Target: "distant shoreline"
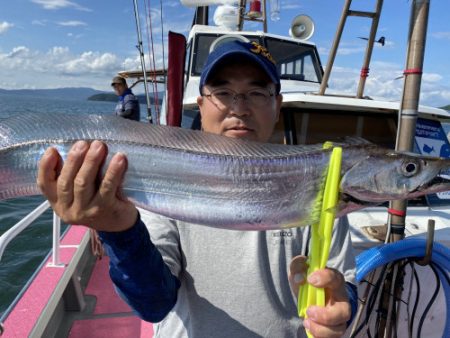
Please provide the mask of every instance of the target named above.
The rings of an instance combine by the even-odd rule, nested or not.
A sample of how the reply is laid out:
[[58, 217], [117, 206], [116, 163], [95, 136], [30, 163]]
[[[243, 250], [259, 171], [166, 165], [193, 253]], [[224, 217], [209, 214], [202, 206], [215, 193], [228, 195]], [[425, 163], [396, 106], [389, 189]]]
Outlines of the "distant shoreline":
[[[43, 89], [22, 89], [18, 90], [14, 89], [0, 89], [0, 95], [16, 95], [43, 98], [49, 98], [71, 100], [103, 101], [106, 102], [117, 102], [118, 100], [117, 96], [112, 91], [110, 92], [101, 91], [90, 88], [80, 87], [69, 87], [67, 88]], [[144, 95], [137, 95], [140, 103], [146, 104], [146, 99]], [[161, 104], [163, 92], [158, 92], [158, 103]], [[149, 93], [151, 103], [154, 104], [153, 93]]]
[[[61, 99], [80, 100], [112, 102], [117, 102], [118, 100], [117, 96], [112, 92], [101, 91], [90, 88], [86, 88], [82, 87], [78, 88], [73, 88], [70, 87], [66, 88], [44, 89], [22, 89], [18, 90], [8, 89], [0, 89], [0, 94], [21, 95], [31, 96], [45, 98], [45, 97]], [[139, 93], [138, 97], [140, 104], [146, 104], [146, 100], [145, 95]], [[158, 92], [158, 104], [161, 104], [164, 93], [162, 92]], [[438, 108], [450, 111], [450, 104]], [[153, 94], [149, 93], [151, 104], [154, 104]]]
[[[95, 94], [87, 98], [88, 101], [99, 101], [116, 102], [118, 101], [118, 97], [114, 94], [106, 93], [102, 93], [98, 94]], [[137, 95], [140, 104], [146, 104], [146, 99], [144, 95]], [[150, 102], [151, 104], [155, 104], [155, 100], [151, 95], [150, 97]], [[162, 100], [159, 96], [158, 99], [158, 104], [161, 104]]]

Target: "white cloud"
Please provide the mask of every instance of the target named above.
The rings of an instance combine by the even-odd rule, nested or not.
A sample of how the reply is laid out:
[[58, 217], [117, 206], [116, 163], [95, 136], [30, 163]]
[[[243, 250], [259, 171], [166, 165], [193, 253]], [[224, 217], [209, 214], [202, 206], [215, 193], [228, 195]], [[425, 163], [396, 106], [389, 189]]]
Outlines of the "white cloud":
[[432, 73], [423, 73], [422, 77], [422, 81], [426, 82], [435, 83], [440, 81], [444, 79], [443, 78], [440, 74]]
[[[352, 45], [354, 46], [349, 45], [348, 47], [343, 44], [341, 44], [337, 51], [337, 55], [343, 55], [341, 56], [348, 55], [359, 54], [364, 53], [366, 48], [362, 46], [358, 46]], [[322, 47], [319, 47], [318, 50], [320, 55], [323, 56], [328, 56], [330, 52], [330, 49]]]
[[170, 7], [175, 7], [180, 6], [180, 2], [178, 1], [164, 1], [164, 5]]
[[120, 62], [116, 56], [110, 53], [102, 53], [89, 51], [83, 53], [80, 55], [69, 56], [68, 60], [61, 62], [56, 65], [56, 69], [63, 74], [75, 74], [79, 75], [84, 74], [112, 73], [117, 71]]
[[23, 46], [19, 46], [14, 48], [13, 49], [10, 53], [6, 54], [6, 57], [9, 58], [28, 57], [30, 52], [30, 51], [27, 47]]
[[67, 0], [31, 0], [31, 2], [35, 3], [42, 6], [44, 9], [55, 10], [56, 10], [69, 7], [84, 11], [93, 11], [90, 9], [82, 6], [74, 2]]
[[123, 59], [112, 53], [104, 53], [96, 51], [87, 51], [80, 53], [75, 53], [65, 46], [55, 46], [44, 52], [31, 49], [24, 46], [18, 46], [5, 52], [0, 51], [0, 79], [14, 79], [6, 84], [0, 82], [0, 87], [13, 89], [36, 88], [86, 87], [102, 90], [110, 91], [110, 80], [117, 72], [125, 69]]
[[[299, 4], [299, 1], [281, 1], [281, 2], [280, 6], [281, 10], [290, 10], [299, 9], [303, 7], [303, 6]], [[270, 10], [270, 4], [268, 7], [268, 10]]]
[[5, 21], [4, 22], [0, 22], [0, 34], [2, 34], [6, 32], [15, 25], [12, 25], [14, 24]]
[[[76, 87], [89, 87], [101, 90], [110, 90], [110, 79], [120, 71], [129, 70], [139, 70], [141, 66], [139, 54], [135, 52], [124, 59], [113, 53], [104, 53], [97, 51], [87, 51], [80, 53], [74, 53], [68, 46], [55, 46], [43, 52], [31, 49], [25, 46], [17, 46], [5, 52], [0, 51], [0, 78], [15, 79], [7, 87], [12, 89], [35, 88], [54, 88], [71, 86]], [[162, 68], [162, 50], [160, 44], [155, 44], [155, 59], [157, 69]], [[147, 70], [154, 69], [150, 65], [147, 53], [145, 57]], [[0, 82], [0, 87], [6, 86]]]
[[343, 48], [338, 48], [337, 53], [339, 55], [348, 55], [364, 53], [366, 49], [365, 47], [341, 47]]
[[433, 37], [439, 39], [443, 39], [450, 40], [450, 32], [435, 32], [430, 35]]
[[437, 89], [433, 90], [421, 91], [421, 99], [420, 104], [425, 104], [436, 107], [441, 107], [449, 104], [450, 100], [450, 89], [443, 90], [441, 89]]
[[[393, 101], [397, 101], [401, 100], [404, 83], [404, 78], [397, 78], [403, 75], [402, 65], [392, 63], [375, 61], [371, 63], [369, 76], [366, 80], [364, 91], [364, 95], [376, 99]], [[420, 104], [436, 107], [444, 106], [450, 102], [450, 88], [443, 84], [445, 79], [440, 74], [430, 73], [424, 73], [422, 76], [420, 100]], [[330, 89], [326, 92], [331, 93], [343, 92], [351, 95], [356, 95], [360, 74], [359, 70], [344, 67], [334, 66], [333, 70], [329, 83]]]
[[135, 70], [140, 68], [140, 59], [138, 55], [137, 55], [133, 58], [129, 57], [124, 60], [121, 66], [121, 69], [126, 70]]
[[73, 27], [80, 26], [87, 26], [87, 23], [80, 21], [73, 20], [71, 21], [65, 21], [57, 22], [58, 25], [65, 26]]
[[[0, 53], [0, 77], [8, 78], [14, 78], [14, 74], [20, 74], [22, 69], [29, 69], [33, 64], [33, 59], [34, 55], [27, 47], [23, 46], [19, 46], [14, 48], [9, 52], [4, 54]], [[12, 77], [7, 75], [5, 77], [4, 73], [8, 72], [8, 71], [12, 72]]]
[[[367, 41], [362, 40], [358, 40], [354, 41], [342, 41], [339, 45], [337, 51], [337, 55], [344, 56], [352, 55], [357, 54], [365, 54], [367, 46]], [[374, 43], [374, 49], [379, 50], [389, 49], [390, 50], [396, 47], [395, 42], [390, 40], [386, 39], [383, 47], [380, 43]], [[324, 56], [328, 56], [330, 52], [331, 48], [318, 47], [319, 55]]]
[[33, 20], [32, 23], [32, 25], [45, 26], [46, 26], [47, 22], [47, 20]]
[[[13, 48], [9, 53], [0, 54], [0, 74], [2, 69], [16, 70], [18, 74], [28, 73], [40, 73], [41, 76], [45, 76], [45, 73], [50, 73], [62, 75], [68, 74], [75, 75], [82, 75], [88, 73], [91, 75], [106, 74], [114, 74], [120, 68], [122, 63], [115, 54], [107, 53], [103, 53], [90, 51], [79, 54], [73, 54], [68, 47], [64, 47], [56, 46], [44, 53], [36, 51], [32, 51], [28, 48], [23, 46]], [[65, 82], [61, 78], [61, 83]]]
[[68, 47], [54, 46], [47, 52], [48, 55], [52, 56], [60, 56], [69, 55], [69, 49]]

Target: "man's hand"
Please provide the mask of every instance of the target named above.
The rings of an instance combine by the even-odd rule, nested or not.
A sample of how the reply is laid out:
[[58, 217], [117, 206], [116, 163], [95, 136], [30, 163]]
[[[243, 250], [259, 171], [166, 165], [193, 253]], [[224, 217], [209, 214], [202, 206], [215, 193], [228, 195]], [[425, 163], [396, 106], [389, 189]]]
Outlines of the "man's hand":
[[[347, 321], [351, 318], [351, 307], [348, 298], [344, 277], [339, 271], [333, 269], [325, 268], [316, 271], [307, 277], [307, 282], [316, 287], [325, 288], [326, 300], [325, 307], [317, 306], [310, 306], [307, 310], [307, 317], [304, 321], [304, 326], [315, 338], [324, 337], [340, 337], [345, 333]], [[295, 256], [291, 262], [288, 276], [292, 292], [298, 297], [299, 286], [306, 282], [306, 276], [308, 267], [307, 262], [307, 257], [303, 256]]]
[[125, 154], [117, 153], [111, 160], [104, 177], [100, 177], [100, 171], [107, 155], [107, 148], [105, 144], [99, 141], [94, 141], [90, 144], [84, 141], [78, 141], [72, 147], [64, 164], [60, 155], [55, 148], [48, 148], [40, 161], [37, 183], [42, 192], [49, 201], [53, 209], [65, 223], [85, 225], [97, 230], [114, 232], [126, 230], [135, 223], [138, 213], [134, 205], [121, 195], [121, 186], [127, 167], [127, 160]]

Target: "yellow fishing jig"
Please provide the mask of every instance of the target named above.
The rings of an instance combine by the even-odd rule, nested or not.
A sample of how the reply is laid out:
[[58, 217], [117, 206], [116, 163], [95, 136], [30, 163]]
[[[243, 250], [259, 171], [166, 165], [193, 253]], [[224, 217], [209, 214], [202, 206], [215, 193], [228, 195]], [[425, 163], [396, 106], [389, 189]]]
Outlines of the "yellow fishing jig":
[[[325, 268], [329, 255], [333, 227], [338, 199], [342, 156], [342, 147], [334, 147], [332, 151], [328, 168], [325, 179], [316, 201], [316, 206], [315, 210], [320, 210], [320, 214], [319, 223], [312, 224], [311, 243], [311, 251], [309, 257], [309, 267], [307, 273], [308, 277], [313, 272], [319, 269]], [[298, 313], [300, 317], [307, 318], [306, 309], [312, 305], [325, 306], [325, 292], [323, 288], [316, 288], [308, 283], [303, 284], [305, 285], [300, 286], [298, 296]], [[329, 149], [333, 147], [331, 142], [326, 142], [322, 148]], [[313, 336], [307, 331], [308, 338]]]

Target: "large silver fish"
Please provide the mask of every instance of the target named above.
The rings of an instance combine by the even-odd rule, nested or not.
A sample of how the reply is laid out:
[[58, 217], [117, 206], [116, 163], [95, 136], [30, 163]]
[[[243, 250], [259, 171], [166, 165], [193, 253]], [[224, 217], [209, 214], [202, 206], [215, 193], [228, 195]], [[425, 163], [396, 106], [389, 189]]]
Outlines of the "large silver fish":
[[[245, 230], [259, 230], [301, 226], [317, 221], [316, 202], [324, 171], [328, 166], [330, 152], [318, 146], [291, 146], [250, 142], [185, 129], [139, 123], [112, 116], [53, 114], [23, 114], [0, 121], [0, 199], [40, 194], [36, 184], [37, 164], [44, 151], [50, 146], [56, 147], [64, 158], [75, 140], [104, 140], [109, 148], [108, 162], [111, 155], [119, 151], [127, 154], [129, 165], [124, 184], [124, 193], [139, 206], [171, 218], [216, 227]], [[440, 176], [440, 171], [450, 168], [450, 160], [431, 158], [410, 154], [399, 154], [370, 145], [344, 145], [338, 216], [371, 204], [394, 199], [407, 199], [434, 192], [450, 190], [450, 183]]]

